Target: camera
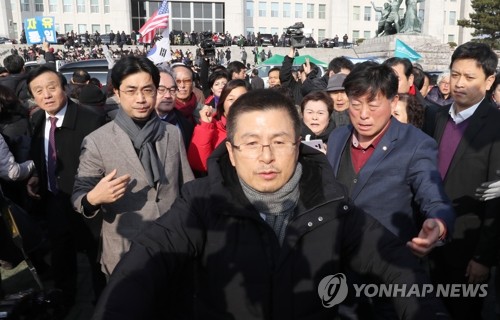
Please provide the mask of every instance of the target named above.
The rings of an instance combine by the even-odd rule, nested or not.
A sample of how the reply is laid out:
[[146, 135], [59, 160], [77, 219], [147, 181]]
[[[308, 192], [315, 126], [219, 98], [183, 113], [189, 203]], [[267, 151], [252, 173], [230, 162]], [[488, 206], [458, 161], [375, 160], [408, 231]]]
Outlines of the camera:
[[201, 35], [202, 38], [200, 42], [200, 46], [202, 50], [202, 56], [210, 57], [214, 57], [215, 55], [215, 44], [213, 40], [212, 39], [212, 33], [208, 32], [202, 32]]
[[286, 34], [290, 37], [290, 45], [295, 48], [299, 49], [305, 47], [306, 43], [305, 37], [302, 28], [304, 28], [304, 24], [301, 22], [296, 22], [295, 24], [287, 28]]

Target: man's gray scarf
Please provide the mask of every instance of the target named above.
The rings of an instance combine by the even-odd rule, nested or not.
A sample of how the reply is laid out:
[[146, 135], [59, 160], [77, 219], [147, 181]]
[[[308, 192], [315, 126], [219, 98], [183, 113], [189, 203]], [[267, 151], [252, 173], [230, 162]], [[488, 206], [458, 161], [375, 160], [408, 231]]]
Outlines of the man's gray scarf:
[[154, 187], [160, 178], [160, 163], [154, 145], [154, 143], [165, 133], [160, 130], [161, 120], [153, 113], [141, 129], [120, 107], [114, 120], [117, 125], [128, 135], [132, 142], [135, 149], [139, 151], [139, 159], [145, 171], [148, 183], [150, 187]]
[[250, 202], [261, 214], [265, 215], [265, 220], [273, 229], [279, 241], [282, 246], [290, 216], [293, 213], [298, 201], [300, 193], [299, 188], [299, 183], [302, 173], [302, 166], [298, 162], [294, 173], [288, 182], [281, 188], [275, 192], [271, 193], [262, 193], [252, 188], [241, 179], [239, 179], [244, 193]]

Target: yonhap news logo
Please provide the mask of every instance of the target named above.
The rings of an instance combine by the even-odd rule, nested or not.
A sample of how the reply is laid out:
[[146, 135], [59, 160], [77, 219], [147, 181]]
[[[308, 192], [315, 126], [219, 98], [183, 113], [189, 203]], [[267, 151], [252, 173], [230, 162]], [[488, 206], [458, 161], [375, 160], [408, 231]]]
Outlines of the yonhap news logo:
[[[486, 297], [488, 293], [488, 284], [352, 284], [355, 297], [365, 297], [370, 298], [377, 297], [396, 298], [394, 297], [420, 298], [424, 298], [430, 295], [440, 298], [457, 297]], [[349, 289], [346, 276], [342, 273], [336, 273], [338, 274], [325, 276], [320, 282], [318, 286], [318, 294], [324, 308], [330, 308], [343, 302], [347, 296]]]
[[348, 290], [347, 282], [346, 277], [343, 273], [338, 273], [334, 275], [328, 275], [322, 279], [318, 286], [318, 294], [322, 301], [322, 305], [326, 308], [330, 308], [343, 302], [347, 296]]

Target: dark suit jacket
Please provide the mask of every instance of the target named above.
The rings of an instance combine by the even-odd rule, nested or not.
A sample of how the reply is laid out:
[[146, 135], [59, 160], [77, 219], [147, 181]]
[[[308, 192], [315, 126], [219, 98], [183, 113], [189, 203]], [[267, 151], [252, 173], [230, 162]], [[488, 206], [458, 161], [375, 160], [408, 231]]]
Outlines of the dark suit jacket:
[[[75, 177], [79, 163], [80, 147], [84, 137], [104, 124], [104, 118], [93, 112], [79, 106], [68, 98], [68, 106], [64, 118], [62, 126], [56, 130], [55, 135], [57, 158], [57, 162], [56, 173], [59, 192], [70, 197], [72, 192]], [[30, 157], [34, 161], [39, 179], [40, 192], [43, 198], [43, 193], [47, 191], [47, 180], [44, 145], [44, 135], [46, 119], [46, 115], [44, 110], [39, 110], [33, 114], [32, 119], [33, 136], [30, 151]]]
[[251, 78], [251, 85], [252, 89], [263, 89], [265, 87], [263, 79], [258, 76], [255, 76]]
[[[416, 203], [423, 218], [441, 218], [451, 231], [454, 220], [454, 213], [449, 201], [445, 194], [437, 167], [437, 146], [434, 140], [412, 125], [402, 124], [392, 117], [390, 126], [382, 138], [376, 149], [359, 173], [350, 196], [356, 205], [377, 219], [388, 229], [405, 241], [409, 240], [417, 234], [421, 227], [415, 220], [412, 204]], [[330, 135], [328, 142], [327, 157], [337, 177], [342, 155], [346, 144], [350, 144], [353, 127], [349, 125], [335, 129]]]
[[[486, 181], [497, 180], [496, 170], [500, 169], [500, 112], [485, 98], [471, 117], [470, 122], [456, 151], [444, 180], [445, 191], [451, 200], [457, 214], [452, 242], [443, 248], [446, 260], [451, 264], [458, 267], [465, 267], [472, 257], [478, 262], [488, 266], [495, 263], [495, 254], [499, 240], [498, 216], [500, 212], [500, 199], [491, 200], [486, 202], [478, 201], [474, 195], [476, 188]], [[440, 143], [447, 122], [449, 118], [449, 108], [443, 108], [437, 113], [434, 138]]]

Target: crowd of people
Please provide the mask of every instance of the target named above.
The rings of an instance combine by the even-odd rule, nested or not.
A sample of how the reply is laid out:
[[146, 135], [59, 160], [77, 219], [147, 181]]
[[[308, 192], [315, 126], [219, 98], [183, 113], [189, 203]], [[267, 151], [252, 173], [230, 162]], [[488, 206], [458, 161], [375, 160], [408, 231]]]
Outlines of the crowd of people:
[[[48, 246], [27, 251], [42, 275], [45, 271], [63, 293], [63, 307], [56, 316], [61, 320], [74, 304], [77, 291], [77, 252], [84, 252], [89, 261], [96, 304], [94, 319], [221, 318], [410, 319], [481, 319], [486, 296], [437, 296], [435, 291], [427, 294], [365, 297], [348, 294], [334, 307], [332, 286], [368, 284], [415, 285], [483, 285], [489, 282], [499, 264], [500, 242], [500, 79], [497, 55], [486, 45], [470, 42], [457, 47], [452, 56], [449, 70], [434, 80], [409, 59], [392, 57], [380, 64], [369, 61], [355, 65], [345, 57], [333, 58], [322, 77], [317, 66], [307, 61], [297, 69], [293, 67], [297, 52], [291, 47], [281, 66], [269, 69], [267, 87], [256, 69], [251, 71], [242, 47], [239, 56], [209, 57], [192, 52], [173, 51], [173, 61], [155, 66], [142, 51], [116, 52], [109, 61], [108, 83], [104, 87], [82, 68], [68, 81], [50, 65], [54, 52], [45, 44], [38, 53], [47, 62], [24, 74], [25, 49], [4, 58], [0, 81], [0, 170], [2, 197], [12, 200], [35, 218]], [[4, 241], [0, 241], [0, 266], [11, 268], [21, 260]], [[500, 278], [497, 273], [495, 287], [486, 287], [487, 294], [497, 290], [497, 309]], [[323, 280], [341, 274], [343, 278], [322, 288]]]

